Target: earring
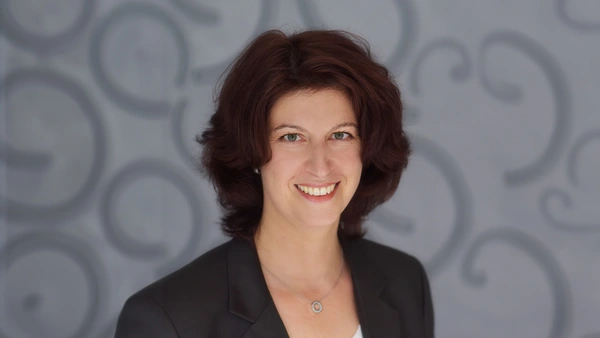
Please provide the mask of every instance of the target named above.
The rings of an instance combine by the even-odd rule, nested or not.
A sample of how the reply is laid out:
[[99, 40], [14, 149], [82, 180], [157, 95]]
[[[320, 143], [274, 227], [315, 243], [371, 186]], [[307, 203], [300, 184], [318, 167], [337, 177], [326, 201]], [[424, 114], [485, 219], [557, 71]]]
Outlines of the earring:
[[258, 174], [260, 173], [260, 170], [257, 168], [255, 168], [254, 171], [257, 175]]

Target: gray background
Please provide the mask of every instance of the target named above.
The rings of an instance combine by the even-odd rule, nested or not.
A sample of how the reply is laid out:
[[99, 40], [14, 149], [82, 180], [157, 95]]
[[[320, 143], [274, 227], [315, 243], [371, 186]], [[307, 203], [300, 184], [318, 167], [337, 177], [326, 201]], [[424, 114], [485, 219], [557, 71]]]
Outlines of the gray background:
[[372, 214], [367, 225], [372, 239], [416, 255], [426, 265], [433, 286], [437, 337], [600, 337], [600, 0], [460, 0], [448, 1], [426, 0], [296, 0], [137, 0], [0, 0], [0, 336], [10, 337], [111, 337], [122, 302], [133, 292], [225, 240], [216, 224], [219, 214], [213, 189], [194, 169], [194, 135], [203, 130], [212, 111], [211, 96], [216, 77], [248, 41], [259, 32], [274, 26], [289, 31], [313, 26], [346, 29], [369, 39], [373, 50], [397, 77], [407, 105], [406, 123], [416, 151], [395, 197]]

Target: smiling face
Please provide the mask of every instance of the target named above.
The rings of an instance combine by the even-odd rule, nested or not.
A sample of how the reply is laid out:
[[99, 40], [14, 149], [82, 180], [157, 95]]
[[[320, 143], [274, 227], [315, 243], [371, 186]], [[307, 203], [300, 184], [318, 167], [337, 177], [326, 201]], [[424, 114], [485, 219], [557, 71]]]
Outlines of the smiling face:
[[286, 223], [293, 226], [337, 226], [341, 214], [352, 198], [359, 184], [362, 168], [357, 122], [351, 103], [343, 93], [332, 89], [315, 91], [299, 91], [285, 96], [276, 102], [271, 111], [269, 119], [270, 134], [269, 141], [272, 153], [272, 159], [261, 168], [264, 198], [262, 222]]

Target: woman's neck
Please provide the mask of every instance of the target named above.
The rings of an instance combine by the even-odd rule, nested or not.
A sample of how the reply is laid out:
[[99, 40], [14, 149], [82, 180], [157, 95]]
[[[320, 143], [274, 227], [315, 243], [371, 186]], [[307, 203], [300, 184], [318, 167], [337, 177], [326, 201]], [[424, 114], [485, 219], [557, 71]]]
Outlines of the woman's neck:
[[338, 277], [344, 261], [342, 249], [337, 236], [337, 226], [319, 227], [297, 227], [290, 225], [277, 224], [266, 222], [261, 222], [254, 239], [261, 264], [269, 271], [285, 282], [289, 287], [300, 286], [304, 289], [319, 289], [327, 286]]

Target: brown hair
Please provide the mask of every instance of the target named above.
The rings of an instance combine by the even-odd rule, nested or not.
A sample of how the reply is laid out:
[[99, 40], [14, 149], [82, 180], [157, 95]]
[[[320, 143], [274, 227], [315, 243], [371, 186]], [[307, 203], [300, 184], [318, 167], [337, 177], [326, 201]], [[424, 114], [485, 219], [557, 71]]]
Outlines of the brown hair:
[[221, 225], [227, 235], [251, 239], [261, 219], [263, 203], [263, 191], [260, 175], [255, 174], [254, 168], [259, 168], [270, 160], [268, 115], [275, 102], [286, 94], [303, 89], [315, 90], [332, 88], [344, 92], [351, 102], [358, 121], [363, 169], [359, 185], [355, 194], [341, 216], [339, 234], [346, 237], [363, 237], [362, 223], [367, 214], [391, 197], [398, 186], [402, 172], [406, 168], [410, 151], [409, 141], [402, 127], [402, 104], [399, 91], [393, 77], [386, 68], [372, 58], [368, 44], [364, 39], [343, 31], [318, 30], [304, 31], [286, 36], [282, 31], [272, 30], [262, 34], [252, 41], [231, 66], [220, 87], [220, 92], [215, 101], [217, 111], [211, 116], [209, 128], [195, 139], [204, 147], [201, 159], [201, 165], [214, 186], [223, 210]]

